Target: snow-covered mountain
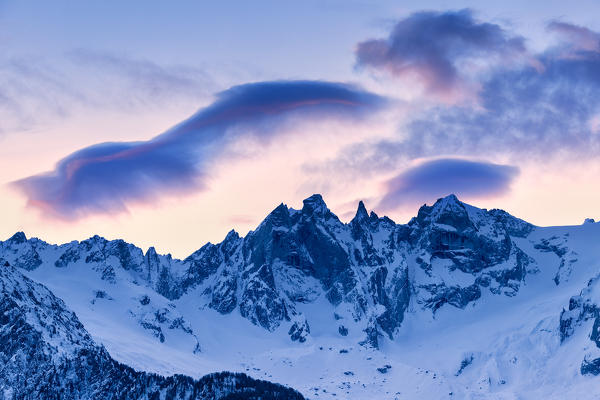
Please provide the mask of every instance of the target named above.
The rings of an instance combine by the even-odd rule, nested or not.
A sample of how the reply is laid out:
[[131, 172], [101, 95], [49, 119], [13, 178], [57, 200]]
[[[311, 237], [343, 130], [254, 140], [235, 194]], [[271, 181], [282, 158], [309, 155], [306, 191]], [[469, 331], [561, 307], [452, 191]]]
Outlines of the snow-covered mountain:
[[73, 310], [93, 340], [103, 345], [113, 358], [138, 370], [166, 375], [183, 374], [196, 378], [215, 371], [233, 371], [290, 385], [311, 398], [473, 398], [482, 395], [488, 398], [593, 398], [600, 368], [600, 223], [589, 221], [580, 226], [539, 228], [499, 210], [484, 210], [462, 203], [453, 194], [425, 207], [406, 225], [367, 212], [362, 201], [353, 220], [344, 224], [329, 210], [320, 195], [312, 195], [298, 211], [282, 204], [273, 210], [255, 230], [242, 237], [232, 230], [220, 244], [207, 244], [183, 260], [157, 254], [153, 247], [146, 251], [120, 240], [109, 241], [99, 237], [57, 246], [18, 233], [0, 244], [0, 263], [10, 271], [17, 267], [32, 280], [42, 283]]
[[291, 389], [268, 382], [255, 380], [243, 374], [219, 373], [208, 375], [199, 380], [179, 375], [166, 378], [159, 375], [136, 371], [112, 359], [105, 349], [94, 342], [74, 313], [69, 310], [65, 304], [42, 285], [31, 280], [13, 267], [5, 265], [0, 271], [0, 363], [0, 398], [5, 399], [173, 399], [266, 399], [303, 399], [300, 394]]

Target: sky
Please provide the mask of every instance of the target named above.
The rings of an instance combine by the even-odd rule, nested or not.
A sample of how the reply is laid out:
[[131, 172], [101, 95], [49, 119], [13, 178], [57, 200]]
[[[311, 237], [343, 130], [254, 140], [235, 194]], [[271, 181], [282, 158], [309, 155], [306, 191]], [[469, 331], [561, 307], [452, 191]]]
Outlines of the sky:
[[276, 1], [169, 2], [152, 1], [0, 1], [0, 240], [20, 231], [56, 244], [98, 235], [184, 257], [207, 242], [220, 242], [231, 228], [245, 235], [281, 202], [298, 209], [313, 192], [322, 194], [330, 209], [346, 222], [352, 218], [361, 199], [370, 210], [405, 224], [420, 207], [450, 193], [477, 207], [500, 208], [537, 225], [575, 225], [587, 218], [600, 218], [600, 20], [600, 2], [581, 0], [576, 7], [565, 1]]

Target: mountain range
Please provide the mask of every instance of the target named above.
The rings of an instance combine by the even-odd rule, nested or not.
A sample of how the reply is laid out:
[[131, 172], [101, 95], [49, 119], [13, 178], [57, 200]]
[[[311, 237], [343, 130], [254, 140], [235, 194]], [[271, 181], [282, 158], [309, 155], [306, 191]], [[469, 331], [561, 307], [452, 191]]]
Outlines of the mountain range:
[[467, 204], [450, 195], [422, 208], [406, 225], [369, 212], [361, 201], [353, 219], [346, 224], [331, 212], [320, 195], [312, 195], [298, 210], [281, 204], [244, 238], [233, 230], [218, 244], [207, 243], [182, 261], [120, 240], [108, 240], [98, 236], [57, 246], [19, 232], [0, 244], [0, 286], [2, 290], [0, 329], [0, 398], [298, 398], [399, 399], [494, 398], [498, 399], [593, 398], [598, 391], [600, 366], [600, 224], [588, 219], [582, 226], [537, 227], [498, 209], [485, 210]]

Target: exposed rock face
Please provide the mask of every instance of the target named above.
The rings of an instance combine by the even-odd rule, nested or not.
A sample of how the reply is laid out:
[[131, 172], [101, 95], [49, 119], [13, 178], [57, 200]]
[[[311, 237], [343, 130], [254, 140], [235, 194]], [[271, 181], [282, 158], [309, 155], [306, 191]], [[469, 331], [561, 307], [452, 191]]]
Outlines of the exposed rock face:
[[[238, 312], [253, 323], [273, 332], [283, 325], [292, 340], [305, 341], [310, 335], [311, 315], [303, 315], [303, 306], [324, 298], [332, 311], [362, 325], [365, 341], [376, 348], [383, 337], [393, 338], [409, 309], [434, 313], [446, 306], [462, 308], [481, 297], [484, 290], [499, 295], [515, 296], [528, 274], [537, 272], [536, 264], [516, 243], [515, 239], [527, 236], [535, 227], [500, 210], [483, 210], [464, 204], [452, 195], [437, 201], [434, 205], [421, 207], [417, 216], [405, 225], [396, 224], [388, 218], [369, 213], [361, 201], [354, 219], [344, 224], [330, 211], [320, 195], [313, 195], [305, 200], [301, 210], [294, 210], [282, 204], [274, 209], [258, 227], [243, 238], [233, 231], [219, 244], [207, 244], [182, 261], [158, 254], [152, 247], [146, 252], [121, 240], [109, 241], [96, 236], [85, 241], [53, 246], [36, 239], [27, 240], [21, 232], [0, 245], [0, 257], [8, 264], [31, 270], [47, 262], [59, 269], [74, 265], [94, 269], [106, 282], [114, 282], [122, 276], [149, 287], [169, 299], [176, 299], [193, 290], [202, 294], [197, 299], [199, 306], [209, 307], [223, 314]], [[147, 316], [135, 316], [150, 327], [160, 325]], [[345, 326], [339, 334], [348, 334]]]
[[6, 262], [8, 261], [11, 265], [28, 270], [32, 270], [38, 267], [42, 264], [42, 260], [39, 251], [45, 247], [47, 244], [37, 239], [28, 240], [23, 232], [17, 232], [9, 239], [2, 244], [2, 257]]
[[582, 361], [581, 370], [581, 374], [587, 374], [600, 375], [600, 309], [599, 298], [600, 290], [600, 275], [588, 282], [587, 287], [583, 289], [579, 295], [571, 297], [569, 303], [568, 310], [563, 309], [560, 318], [560, 332], [561, 342], [565, 341], [571, 337], [577, 329], [590, 329], [589, 338], [595, 345], [595, 349], [587, 353]]
[[192, 337], [196, 341], [192, 352], [197, 353], [201, 351], [201, 347], [198, 338], [193, 331], [189, 323], [172, 307], [155, 307], [152, 303], [148, 296], [143, 296], [139, 301], [137, 308], [129, 311], [130, 315], [136, 319], [141, 327], [151, 332], [161, 343], [165, 341], [165, 332], [168, 330], [178, 330]]
[[96, 345], [74, 314], [66, 308], [64, 303], [43, 286], [28, 279], [13, 267], [1, 266], [0, 271], [0, 370], [0, 399], [28, 399], [33, 398], [56, 399], [147, 399], [151, 398], [172, 399], [222, 399], [229, 398], [252, 399], [303, 399], [297, 391], [275, 384], [252, 379], [243, 374], [221, 373], [208, 375], [198, 380], [179, 375], [167, 377], [137, 371], [113, 360], [103, 347]]
[[540, 242], [535, 244], [535, 248], [542, 251], [554, 253], [560, 260], [560, 265], [554, 278], [554, 281], [556, 285], [568, 280], [572, 271], [573, 265], [577, 262], [578, 258], [577, 253], [569, 249], [565, 244], [567, 238], [565, 237], [552, 236], [551, 238], [543, 239]]
[[310, 333], [310, 328], [306, 319], [300, 319], [295, 321], [294, 321], [290, 329], [289, 329], [288, 333], [293, 341], [298, 341], [302, 343], [306, 341], [308, 336]]

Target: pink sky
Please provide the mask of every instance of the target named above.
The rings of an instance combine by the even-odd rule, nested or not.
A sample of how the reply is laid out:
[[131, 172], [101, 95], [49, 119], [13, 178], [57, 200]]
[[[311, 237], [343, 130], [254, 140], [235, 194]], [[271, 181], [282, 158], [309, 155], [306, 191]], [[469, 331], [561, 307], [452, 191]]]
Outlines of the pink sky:
[[[183, 258], [207, 242], [220, 242], [231, 228], [245, 235], [281, 202], [299, 209], [304, 198], [320, 192], [332, 211], [347, 222], [362, 199], [368, 208], [403, 224], [416, 214], [420, 204], [435, 202], [438, 193], [417, 188], [416, 195], [385, 211], [377, 208], [392, 179], [436, 159], [458, 159], [512, 167], [519, 171], [497, 190], [484, 193], [457, 186], [458, 198], [481, 208], [501, 208], [536, 225], [570, 225], [583, 223], [584, 218], [600, 218], [600, 164], [593, 151], [599, 140], [600, 105], [590, 93], [570, 88], [600, 86], [600, 78], [576, 66], [572, 75], [554, 76], [555, 65], [600, 59], [600, 26], [577, 10], [569, 14], [557, 3], [542, 13], [529, 4], [520, 19], [517, 4], [502, 14], [492, 4], [478, 3], [472, 16], [462, 14], [475, 28], [487, 23], [497, 26], [481, 58], [479, 47], [457, 56], [451, 46], [473, 45], [469, 36], [439, 42], [449, 50], [444, 59], [437, 58], [438, 47], [399, 59], [391, 46], [385, 62], [402, 62], [409, 74], [397, 74], [388, 66], [355, 57], [358, 43], [370, 40], [393, 43], [393, 27], [405, 22], [416, 41], [423, 35], [414, 21], [418, 4], [404, 9], [389, 5], [365, 9], [353, 4], [344, 16], [329, 9], [317, 18], [339, 18], [348, 35], [333, 36], [321, 19], [320, 32], [307, 33], [310, 45], [295, 38], [288, 49], [274, 37], [262, 37], [262, 47], [256, 47], [257, 58], [248, 53], [243, 32], [259, 30], [258, 26], [242, 26], [228, 37], [216, 27], [230, 51], [207, 52], [198, 60], [181, 50], [181, 61], [164, 46], [129, 54], [126, 44], [113, 54], [106, 50], [117, 40], [104, 42], [82, 27], [66, 24], [62, 32], [60, 22], [69, 16], [52, 14], [38, 28], [50, 45], [37, 48], [30, 38], [20, 47], [8, 40], [20, 31], [14, 22], [0, 30], [0, 43], [6, 54], [0, 69], [6, 80], [0, 95], [0, 117], [4, 120], [0, 133], [0, 241], [20, 230], [53, 243], [84, 239], [97, 233], [110, 239], [121, 238], [145, 248], [153, 245], [161, 252]], [[203, 178], [204, 189], [186, 193], [164, 189], [149, 199], [126, 200], [126, 212], [88, 212], [67, 221], [28, 204], [27, 196], [10, 183], [53, 170], [57, 162], [75, 151], [103, 142], [148, 141], [214, 103], [216, 94], [239, 84], [282, 79], [350, 83], [363, 91], [388, 99], [388, 105], [361, 118], [313, 117], [299, 112], [279, 127], [276, 135], [267, 137], [246, 133], [247, 126], [226, 128], [230, 139], [223, 143]], [[456, 82], [441, 93], [429, 90], [439, 63], [447, 63], [457, 70]], [[530, 88], [513, 85], [512, 79], [520, 85], [528, 79], [566, 97], [564, 102], [549, 97], [530, 104]], [[294, 16], [292, 10], [272, 9], [289, 19], [294, 39], [317, 8], [305, 7]], [[489, 53], [514, 39], [524, 38], [525, 47], [499, 64], [490, 62]], [[190, 21], [189, 30], [169, 34], [173, 42], [179, 38], [182, 46], [196, 39], [199, 47], [214, 45], [204, 33], [201, 38]], [[12, 4], [0, 16], [26, 16], [35, 22], [40, 12]], [[121, 26], [124, 42], [143, 43], [136, 33]], [[261, 22], [265, 31], [276, 36], [286, 24]], [[70, 45], [64, 38], [78, 28], [86, 41]], [[440, 22], [446, 9], [425, 16], [427, 27]], [[575, 118], [569, 106], [571, 94], [584, 114]], [[222, 10], [213, 10], [215, 19], [226, 18]], [[119, 17], [123, 23], [134, 17], [126, 12]], [[568, 25], [547, 25], [556, 18]], [[459, 135], [443, 143], [445, 133]], [[425, 56], [426, 64], [414, 64]], [[510, 102], [511, 110], [500, 116]], [[444, 39], [453, 35], [444, 30]]]

